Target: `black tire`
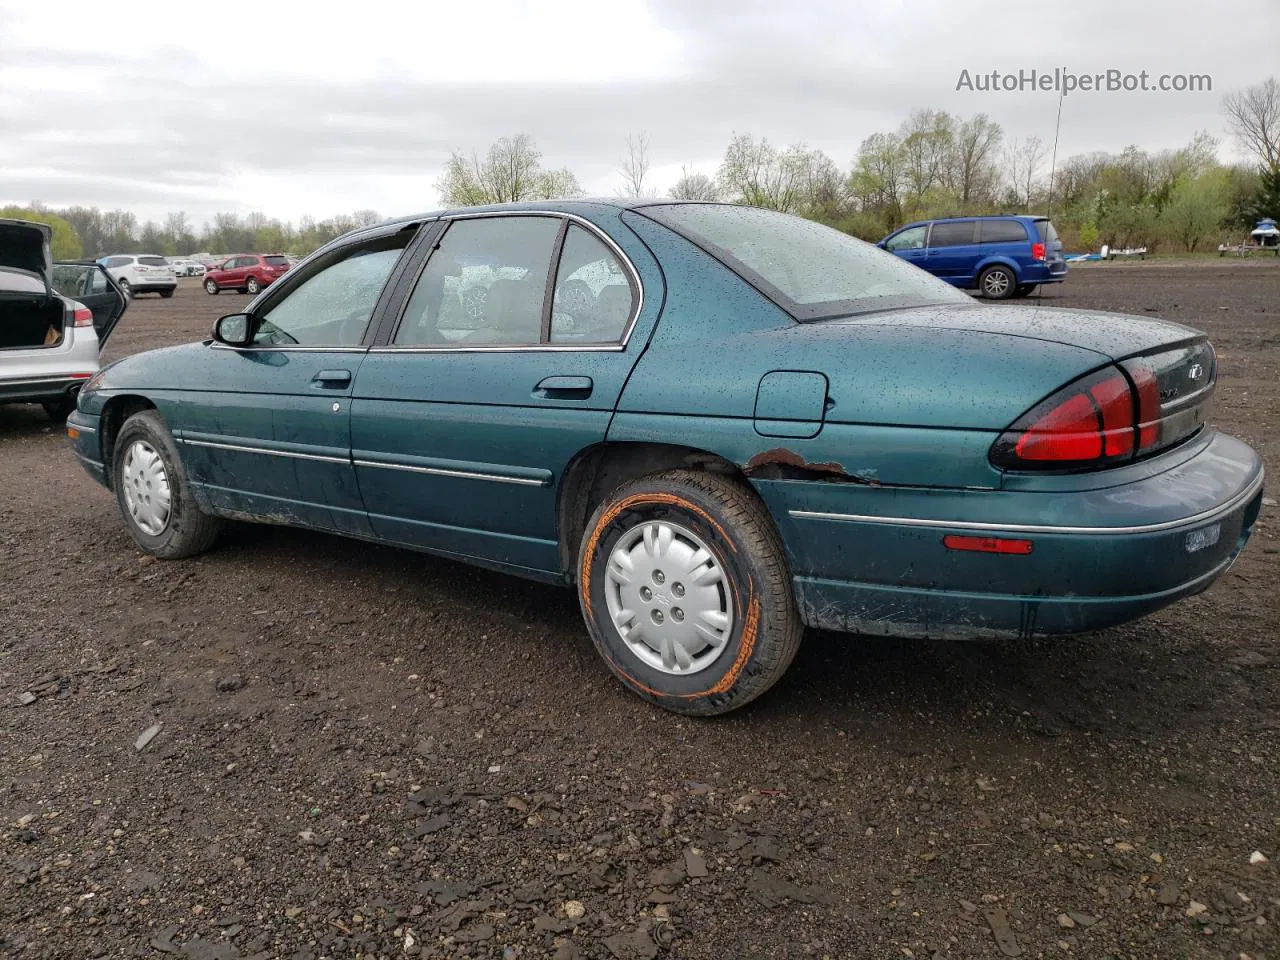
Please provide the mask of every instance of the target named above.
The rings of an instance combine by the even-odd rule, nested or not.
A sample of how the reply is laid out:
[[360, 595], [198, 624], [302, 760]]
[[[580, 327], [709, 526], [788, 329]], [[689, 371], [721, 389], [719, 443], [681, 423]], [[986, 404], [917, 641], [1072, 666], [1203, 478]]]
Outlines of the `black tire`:
[[[804, 629], [795, 605], [784, 548], [765, 507], [748, 488], [720, 475], [684, 470], [673, 470], [637, 479], [612, 492], [593, 514], [578, 553], [578, 582], [580, 605], [593, 642], [615, 676], [640, 697], [676, 713], [705, 716], [727, 713], [764, 694], [785, 672], [796, 654]], [[706, 666], [694, 672], [674, 674], [652, 666], [631, 650], [609, 614], [605, 568], [621, 537], [654, 520], [676, 524], [699, 537], [723, 572], [726, 597], [733, 616], [725, 644]], [[677, 585], [673, 576], [664, 588], [672, 592], [655, 600], [673, 616]]]
[[130, 282], [126, 279], [121, 278], [117, 282], [119, 287], [126, 300], [130, 300], [135, 296]]
[[211, 278], [204, 281], [203, 287], [209, 295], [217, 295], [220, 291], [218, 284]]
[[172, 298], [174, 295], [176, 288], [172, 289], [162, 290], [160, 292], [160, 296], [165, 299]]
[[44, 411], [51, 420], [59, 424], [65, 423], [71, 412], [75, 410], [78, 390], [59, 400], [45, 402], [41, 404]]
[[1016, 288], [1016, 279], [1010, 269], [1003, 265], [997, 264], [984, 269], [978, 279], [978, 290], [985, 299], [1001, 300], [1010, 298]]
[[[112, 484], [125, 523], [137, 544], [148, 554], [164, 559], [178, 559], [204, 552], [214, 543], [222, 527], [221, 519], [202, 512], [194, 499], [180, 458], [163, 418], [156, 410], [143, 410], [129, 417], [122, 426], [116, 438], [112, 458]], [[130, 511], [124, 489], [123, 468], [125, 459], [132, 445], [142, 440], [159, 454], [167, 475], [171, 500], [167, 525], [157, 534], [151, 534], [138, 525]]]
[[261, 287], [256, 278], [250, 277], [247, 282], [245, 292], [255, 297], [261, 291]]
[[1017, 298], [1024, 298], [1028, 296], [1036, 290], [1037, 285], [1033, 284], [1018, 284], [1014, 291], [1013, 296]]

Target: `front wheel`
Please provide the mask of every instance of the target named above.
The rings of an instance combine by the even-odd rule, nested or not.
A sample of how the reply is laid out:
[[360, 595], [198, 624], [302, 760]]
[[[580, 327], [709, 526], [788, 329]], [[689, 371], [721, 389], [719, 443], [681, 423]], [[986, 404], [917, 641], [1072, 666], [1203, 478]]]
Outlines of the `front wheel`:
[[256, 278], [250, 277], [247, 282], [246, 289], [249, 295], [255, 296], [262, 290], [259, 282]]
[[979, 289], [984, 297], [997, 300], [1006, 299], [1012, 296], [1017, 281], [1009, 268], [1001, 265], [988, 267], [979, 277]]
[[579, 551], [578, 584], [581, 607], [593, 642], [613, 673], [636, 694], [672, 712], [704, 716], [729, 712], [761, 695], [781, 677], [795, 656], [803, 632], [781, 541], [763, 505], [748, 488], [718, 475], [675, 469], [636, 480], [613, 492], [592, 516]]
[[126, 279], [119, 279], [117, 282], [120, 289], [126, 300], [131, 300], [134, 295], [131, 283]]
[[112, 470], [112, 483], [125, 523], [137, 544], [148, 554], [165, 559], [176, 559], [203, 552], [212, 545], [221, 529], [222, 520], [201, 511], [194, 499], [181, 461], [163, 418], [154, 410], [145, 410], [132, 415], [122, 426], [115, 441]]
[[204, 284], [204, 288], [209, 295], [217, 295], [219, 292], [219, 285], [212, 279], [207, 279]]

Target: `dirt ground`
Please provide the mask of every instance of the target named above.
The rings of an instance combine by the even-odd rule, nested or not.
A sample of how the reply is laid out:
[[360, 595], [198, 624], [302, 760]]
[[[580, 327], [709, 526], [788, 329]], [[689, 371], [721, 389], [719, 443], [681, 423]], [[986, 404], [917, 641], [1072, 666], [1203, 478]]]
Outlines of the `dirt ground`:
[[[757, 704], [724, 719], [698, 722], [661, 713], [622, 691], [595, 656], [571, 593], [375, 545], [267, 527], [239, 527], [205, 558], [153, 564], [132, 545], [110, 495], [89, 480], [38, 407], [0, 407], [0, 953], [28, 958], [245, 957], [740, 958], [1280, 958], [1280, 515], [1271, 504], [1243, 558], [1211, 591], [1128, 627], [1086, 637], [1022, 643], [906, 642], [811, 634], [785, 680]], [[1043, 303], [1165, 316], [1209, 330], [1220, 353], [1217, 425], [1257, 446], [1280, 477], [1280, 264], [1267, 262], [1084, 266]], [[135, 301], [110, 347], [111, 356], [203, 336], [214, 318], [247, 302], [234, 294], [210, 298], [188, 279], [175, 299]]]

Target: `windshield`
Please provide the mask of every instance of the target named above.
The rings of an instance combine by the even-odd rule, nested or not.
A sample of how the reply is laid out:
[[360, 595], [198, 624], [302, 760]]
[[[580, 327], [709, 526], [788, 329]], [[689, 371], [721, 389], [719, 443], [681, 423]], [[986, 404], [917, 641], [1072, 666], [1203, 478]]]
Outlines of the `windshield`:
[[673, 204], [644, 207], [643, 212], [691, 240], [727, 265], [798, 320], [811, 321], [896, 308], [945, 303], [969, 303], [969, 298], [944, 282], [897, 257], [839, 231], [800, 217], [752, 207], [723, 204]]

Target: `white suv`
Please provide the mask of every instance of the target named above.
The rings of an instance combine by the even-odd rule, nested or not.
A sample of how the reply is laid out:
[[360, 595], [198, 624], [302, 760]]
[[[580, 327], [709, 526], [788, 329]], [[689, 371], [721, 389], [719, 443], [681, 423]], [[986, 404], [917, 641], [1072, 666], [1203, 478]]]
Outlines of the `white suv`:
[[99, 260], [129, 298], [145, 292], [155, 292], [166, 298], [172, 297], [177, 285], [174, 268], [165, 257], [157, 255], [110, 255]]

